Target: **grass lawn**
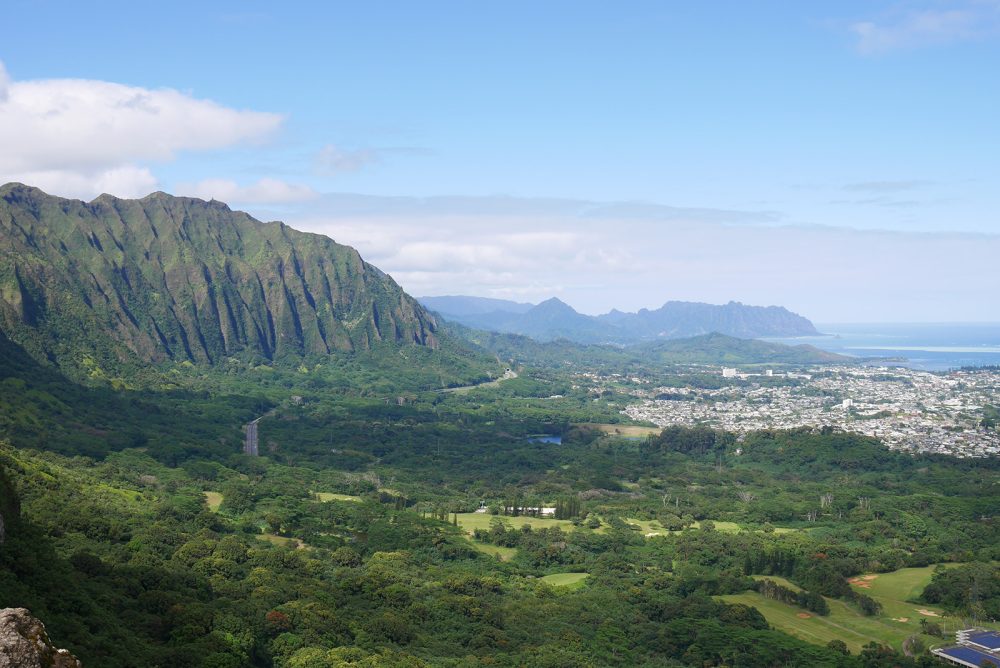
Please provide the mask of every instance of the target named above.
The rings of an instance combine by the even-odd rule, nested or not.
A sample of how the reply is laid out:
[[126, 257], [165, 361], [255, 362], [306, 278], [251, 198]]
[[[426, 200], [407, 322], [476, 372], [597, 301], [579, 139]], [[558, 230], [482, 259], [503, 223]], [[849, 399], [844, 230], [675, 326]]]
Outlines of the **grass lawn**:
[[[565, 531], [573, 531], [575, 528], [570, 520], [559, 520], [547, 518], [539, 518], [524, 516], [517, 517], [503, 517], [514, 529], [518, 529], [526, 524], [535, 529], [543, 528], [560, 527]], [[459, 513], [457, 516], [459, 525], [470, 535], [477, 529], [488, 530], [492, 519], [496, 517], [487, 513]]]
[[632, 518], [627, 518], [624, 520], [628, 523], [640, 526], [642, 531], [643, 535], [648, 536], [652, 534], [659, 535], [664, 535], [669, 533], [657, 520], [640, 520]]
[[477, 551], [493, 556], [499, 556], [501, 561], [508, 561], [514, 558], [517, 553], [517, 549], [507, 547], [497, 546], [485, 543], [469, 538], [468, 540]]
[[213, 512], [217, 512], [222, 504], [224, 498], [221, 493], [212, 491], [206, 491], [204, 494], [208, 508]]
[[[924, 588], [930, 583], [936, 565], [916, 568], [904, 568], [890, 573], [865, 575], [851, 580], [852, 586], [855, 590], [877, 598], [885, 598], [902, 602], [918, 599]], [[947, 568], [957, 566], [961, 564], [943, 564]]]
[[589, 573], [560, 573], [545, 576], [539, 579], [543, 582], [555, 587], [564, 587], [576, 589], [582, 586], [585, 580], [589, 577]]
[[272, 543], [273, 544], [279, 546], [292, 545], [297, 549], [305, 549], [305, 544], [297, 538], [284, 537], [269, 533], [264, 533], [256, 536], [257, 539]]
[[320, 492], [315, 492], [314, 495], [318, 501], [323, 502], [337, 501], [360, 502], [362, 501], [362, 497], [336, 493]]
[[650, 427], [630, 425], [598, 423], [578, 423], [573, 425], [576, 427], [596, 429], [606, 434], [630, 438], [642, 438], [652, 435], [659, 435], [663, 429], [656, 427]]
[[[912, 617], [905, 622], [895, 620], [885, 614], [873, 617], [867, 617], [845, 603], [835, 599], [827, 599], [831, 612], [825, 617], [810, 613], [800, 608], [766, 598], [755, 592], [747, 592], [742, 594], [723, 596], [718, 598], [730, 603], [743, 603], [757, 608], [772, 626], [808, 642], [824, 645], [834, 639], [843, 640], [854, 654], [859, 652], [863, 645], [873, 641], [891, 646], [897, 650], [901, 649], [902, 642], [909, 636], [919, 632], [919, 620]], [[922, 639], [929, 645], [942, 642], [938, 638], [922, 635]]]
[[[920, 634], [920, 620], [926, 619], [938, 622], [948, 635], [962, 626], [961, 619], [946, 616], [940, 608], [909, 601], [917, 598], [931, 579], [935, 566], [919, 568], [904, 568], [891, 573], [866, 575], [851, 580], [852, 588], [877, 600], [882, 606], [881, 614], [871, 617], [864, 616], [854, 607], [838, 599], [826, 598], [831, 611], [829, 616], [823, 617], [789, 605], [766, 598], [755, 592], [718, 597], [728, 602], [748, 604], [758, 608], [772, 626], [809, 642], [824, 644], [835, 638], [843, 640], [854, 653], [868, 642], [875, 641], [889, 645], [898, 650], [907, 637], [918, 633], [927, 646], [942, 644], [942, 639]], [[783, 578], [772, 576], [755, 576], [755, 579], [769, 579], [795, 590], [800, 588]]]

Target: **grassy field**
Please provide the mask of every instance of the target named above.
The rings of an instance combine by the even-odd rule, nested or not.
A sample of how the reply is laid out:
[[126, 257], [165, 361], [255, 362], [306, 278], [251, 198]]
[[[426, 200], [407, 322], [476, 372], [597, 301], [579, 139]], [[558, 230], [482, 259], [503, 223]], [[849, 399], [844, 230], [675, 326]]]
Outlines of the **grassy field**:
[[517, 553], [517, 549], [493, 545], [485, 543], [469, 538], [468, 540], [477, 551], [493, 556], [498, 556], [501, 561], [508, 561], [514, 558]]
[[[869, 617], [863, 615], [854, 607], [840, 600], [827, 598], [831, 615], [824, 617], [810, 613], [802, 609], [766, 598], [755, 592], [719, 597], [726, 602], [747, 604], [757, 608], [773, 626], [801, 639], [823, 645], [834, 639], [843, 640], [854, 653], [865, 644], [872, 641], [887, 644], [898, 650], [907, 637], [918, 633], [927, 645], [941, 644], [942, 639], [920, 634], [920, 620], [926, 619], [938, 622], [946, 632], [950, 633], [962, 626], [961, 620], [946, 616], [940, 608], [913, 602], [931, 580], [934, 566], [919, 568], [905, 568], [891, 573], [867, 575], [852, 579], [851, 583], [853, 588], [878, 600], [883, 609], [880, 615]], [[800, 588], [783, 578], [772, 576], [760, 576], [755, 579], [769, 579], [795, 590]]]
[[[518, 529], [526, 524], [534, 528], [548, 528], [556, 526], [560, 527], [565, 531], [573, 531], [575, 528], [570, 520], [559, 520], [547, 518], [539, 518], [523, 516], [517, 517], [504, 517], [511, 527]], [[477, 529], [488, 530], [494, 516], [487, 513], [459, 513], [457, 516], [459, 525], [470, 535]]]
[[279, 546], [292, 545], [297, 549], [305, 549], [305, 544], [297, 538], [284, 537], [269, 533], [256, 535], [257, 539], [272, 543]]
[[[926, 567], [901, 569], [890, 573], [865, 575], [851, 580], [852, 587], [857, 591], [862, 592], [879, 599], [884, 598], [899, 602], [915, 600], [919, 597], [923, 590], [930, 582], [936, 565]], [[945, 568], [955, 567], [960, 564], [944, 564]]]
[[589, 577], [589, 573], [561, 573], [557, 574], [553, 574], [542, 577], [540, 580], [552, 586], [576, 589], [583, 586], [585, 580]]
[[640, 526], [643, 534], [647, 536], [652, 535], [664, 535], [669, 533], [660, 523], [655, 520], [640, 520], [632, 518], [627, 518], [624, 520], [630, 524], [632, 524]]
[[318, 501], [323, 502], [337, 501], [358, 502], [362, 501], [362, 497], [336, 493], [320, 492], [315, 492], [314, 495]]
[[204, 495], [209, 509], [214, 512], [218, 511], [222, 503], [224, 498], [222, 494], [218, 492], [206, 491]]
[[651, 435], [659, 435], [663, 429], [656, 427], [649, 427], [630, 425], [595, 423], [578, 423], [573, 425], [576, 427], [596, 429], [606, 434], [630, 438], [644, 438]]

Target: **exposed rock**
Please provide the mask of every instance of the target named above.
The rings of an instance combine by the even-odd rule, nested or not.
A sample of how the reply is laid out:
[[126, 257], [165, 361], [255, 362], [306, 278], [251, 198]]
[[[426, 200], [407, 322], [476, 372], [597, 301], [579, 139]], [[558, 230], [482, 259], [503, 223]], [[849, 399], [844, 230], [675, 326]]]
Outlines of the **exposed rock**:
[[82, 663], [67, 650], [55, 648], [49, 638], [43, 624], [25, 608], [5, 608], [0, 611], [0, 668], [82, 668]]

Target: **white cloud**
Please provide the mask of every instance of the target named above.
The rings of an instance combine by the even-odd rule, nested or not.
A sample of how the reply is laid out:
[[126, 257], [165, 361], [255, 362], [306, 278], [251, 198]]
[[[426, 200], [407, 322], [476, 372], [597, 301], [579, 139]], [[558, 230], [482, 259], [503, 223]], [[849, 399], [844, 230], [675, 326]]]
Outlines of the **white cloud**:
[[858, 50], [865, 54], [875, 54], [900, 49], [916, 48], [981, 38], [1000, 33], [1000, 4], [990, 0], [973, 0], [959, 3], [951, 3], [948, 8], [898, 9], [877, 21], [864, 21], [851, 24], [850, 29], [856, 37]]
[[8, 98], [10, 81], [9, 76], [3, 63], [0, 61], [0, 103], [6, 102]]
[[148, 168], [127, 164], [107, 169], [89, 170], [82, 172], [55, 169], [19, 173], [16, 178], [0, 179], [5, 182], [15, 180], [37, 187], [48, 193], [86, 198], [102, 193], [114, 194], [119, 197], [135, 198], [144, 196], [158, 189], [158, 181]]
[[150, 171], [143, 163], [172, 161], [180, 152], [220, 149], [240, 143], [262, 140], [282, 124], [282, 115], [233, 109], [171, 89], [154, 90], [102, 81], [70, 79], [11, 81], [0, 66], [0, 181], [16, 180], [41, 184], [44, 179], [60, 194], [86, 197], [120, 186], [115, 195], [136, 194], [128, 191], [141, 185], [156, 187]]
[[813, 226], [728, 224], [726, 215], [738, 222], [753, 217], [753, 212], [693, 211], [667, 219], [651, 208], [647, 217], [588, 216], [587, 212], [608, 205], [554, 207], [550, 201], [503, 201], [502, 214], [496, 214], [494, 198], [463, 198], [460, 216], [448, 197], [435, 202], [416, 198], [364, 198], [362, 207], [356, 197], [332, 198], [328, 196], [306, 204], [309, 213], [284, 217], [295, 228], [326, 234], [358, 249], [367, 260], [390, 274], [413, 295], [468, 294], [536, 301], [556, 295], [584, 312], [599, 313], [614, 307], [626, 310], [657, 307], [669, 299], [723, 303], [734, 300], [761, 305], [780, 304], [821, 322], [853, 321], [1000, 320], [994, 296], [1000, 291], [1000, 275], [993, 258], [1000, 256], [1000, 235], [902, 233]]
[[194, 183], [181, 183], [176, 186], [174, 194], [217, 200], [235, 204], [278, 203], [300, 202], [318, 197], [318, 193], [308, 186], [293, 184], [273, 178], [262, 178], [254, 183], [243, 186], [232, 180], [224, 179], [209, 179]]

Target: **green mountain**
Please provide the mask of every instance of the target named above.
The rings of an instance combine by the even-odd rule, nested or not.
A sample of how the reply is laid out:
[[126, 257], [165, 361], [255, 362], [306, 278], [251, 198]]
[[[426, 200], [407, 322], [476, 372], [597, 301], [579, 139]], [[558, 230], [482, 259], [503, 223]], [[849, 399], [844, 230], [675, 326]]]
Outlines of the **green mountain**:
[[692, 364], [705, 365], [740, 365], [769, 364], [782, 365], [841, 364], [855, 362], [853, 358], [825, 351], [810, 345], [791, 346], [757, 340], [743, 339], [716, 333], [680, 339], [650, 341], [630, 346], [622, 346], [578, 343], [565, 338], [544, 342], [538, 341], [525, 335], [473, 329], [447, 320], [443, 326], [445, 331], [510, 362], [538, 367], [561, 368], [571, 365], [581, 368], [598, 367], [623, 369], [652, 364], [667, 366]]
[[825, 351], [810, 345], [791, 346], [756, 340], [737, 338], [717, 333], [713, 333], [689, 338], [649, 342], [630, 349], [648, 359], [657, 359], [669, 363], [716, 364], [814, 364], [851, 362], [852, 358]]
[[89, 203], [50, 196], [35, 188], [9, 183], [0, 192], [0, 330], [35, 356], [82, 370], [92, 363], [154, 363], [169, 360], [213, 363], [230, 356], [275, 359], [371, 349], [383, 342], [437, 348], [436, 319], [379, 269], [363, 261], [357, 251], [323, 236], [299, 232], [280, 222], [262, 223], [221, 203], [155, 193], [135, 201], [103, 195]]

